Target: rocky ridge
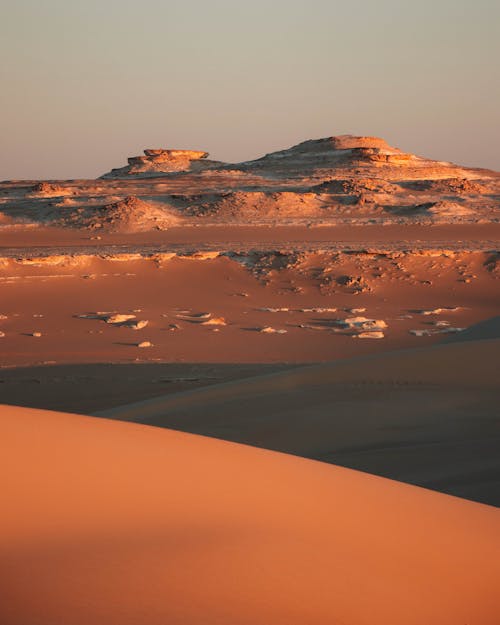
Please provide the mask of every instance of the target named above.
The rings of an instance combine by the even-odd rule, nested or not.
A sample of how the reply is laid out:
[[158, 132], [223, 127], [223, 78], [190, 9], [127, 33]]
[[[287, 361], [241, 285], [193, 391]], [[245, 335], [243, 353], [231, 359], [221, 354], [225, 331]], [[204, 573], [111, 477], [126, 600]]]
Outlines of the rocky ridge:
[[209, 160], [207, 152], [190, 150], [146, 149], [143, 156], [131, 157], [128, 166], [112, 170], [97, 180], [86, 180], [0, 183], [0, 226], [6, 228], [16, 224], [52, 225], [91, 229], [101, 228], [113, 232], [137, 232], [179, 225], [226, 224], [266, 225], [401, 224], [500, 223], [500, 174], [487, 170], [467, 168], [406, 153], [378, 138], [344, 135], [302, 142], [288, 149], [274, 152], [252, 161], [230, 164]]

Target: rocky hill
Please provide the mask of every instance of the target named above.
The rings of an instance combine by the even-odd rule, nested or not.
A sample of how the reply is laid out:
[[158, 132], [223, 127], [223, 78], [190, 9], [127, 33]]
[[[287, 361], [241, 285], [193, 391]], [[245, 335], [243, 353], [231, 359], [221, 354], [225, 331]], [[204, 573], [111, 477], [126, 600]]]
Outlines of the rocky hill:
[[216, 223], [289, 225], [376, 224], [489, 223], [500, 222], [500, 174], [489, 170], [467, 168], [447, 162], [430, 160], [392, 147], [380, 138], [344, 135], [302, 142], [291, 148], [271, 153], [255, 160], [234, 164], [210, 160], [206, 151], [167, 149], [146, 149], [143, 156], [131, 157], [127, 166], [113, 170], [96, 180], [86, 180], [0, 183], [1, 222], [6, 228], [13, 223], [54, 225], [115, 231], [141, 231], [169, 227], [182, 222], [184, 226]]

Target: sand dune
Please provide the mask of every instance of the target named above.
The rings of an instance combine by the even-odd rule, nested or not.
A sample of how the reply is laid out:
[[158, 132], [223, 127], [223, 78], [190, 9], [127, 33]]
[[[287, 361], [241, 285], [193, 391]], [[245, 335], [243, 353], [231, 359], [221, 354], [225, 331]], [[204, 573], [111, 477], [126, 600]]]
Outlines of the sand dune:
[[457, 335], [450, 338], [450, 341], [456, 342], [463, 341], [472, 341], [488, 339], [496, 339], [500, 338], [500, 316], [495, 317], [473, 325]]
[[500, 339], [460, 342], [361, 357], [301, 368], [157, 398], [98, 413], [105, 416], [208, 435], [340, 464], [469, 498], [500, 505], [500, 443], [498, 435], [499, 368], [497, 355], [500, 347]]
[[384, 625], [458, 624], [495, 625], [500, 608], [497, 584], [500, 571], [499, 511], [488, 507], [329, 465], [214, 440], [132, 424], [5, 406], [0, 411], [0, 432], [5, 445], [1, 460], [3, 474], [10, 475], [8, 488], [2, 490], [2, 514], [0, 520], [2, 625], [138, 625], [173, 625], [201, 623], [209, 625], [303, 625], [330, 623]]

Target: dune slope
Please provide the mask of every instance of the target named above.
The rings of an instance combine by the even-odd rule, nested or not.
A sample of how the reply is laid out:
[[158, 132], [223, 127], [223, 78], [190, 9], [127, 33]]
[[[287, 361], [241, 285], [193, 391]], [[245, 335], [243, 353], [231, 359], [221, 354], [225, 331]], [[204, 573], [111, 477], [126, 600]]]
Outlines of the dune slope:
[[0, 582], [3, 625], [129, 625], [136, 624], [277, 625], [327, 623], [386, 625], [420, 625], [424, 623], [483, 625], [496, 624], [500, 603], [495, 583], [500, 573], [499, 512], [492, 508], [337, 467], [220, 441], [126, 423], [5, 406], [0, 411], [0, 430], [4, 446], [1, 471], [10, 478], [2, 492]]
[[336, 361], [160, 397], [98, 413], [105, 416], [208, 435], [335, 463], [488, 503], [499, 505], [500, 467], [500, 450], [498, 404], [500, 399], [498, 385], [499, 374], [498, 357], [500, 339], [443, 344]]

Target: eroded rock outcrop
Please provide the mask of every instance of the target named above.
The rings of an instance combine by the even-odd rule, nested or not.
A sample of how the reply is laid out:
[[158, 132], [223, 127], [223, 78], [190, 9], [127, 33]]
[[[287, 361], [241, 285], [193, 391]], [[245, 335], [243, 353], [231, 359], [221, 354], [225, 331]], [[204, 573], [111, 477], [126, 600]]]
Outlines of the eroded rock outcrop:
[[101, 229], [116, 232], [137, 232], [155, 229], [163, 230], [181, 223], [181, 218], [170, 207], [151, 202], [144, 201], [134, 196], [129, 196], [122, 200], [97, 208], [86, 224], [89, 229]]
[[128, 158], [128, 166], [122, 168], [114, 169], [110, 172], [102, 176], [102, 178], [117, 178], [138, 175], [158, 175], [169, 173], [187, 171], [197, 171], [219, 164], [213, 161], [207, 160], [208, 153], [204, 151], [194, 150], [172, 149], [144, 149], [144, 156], [136, 156]]
[[450, 178], [472, 179], [481, 177], [475, 170], [460, 167], [448, 162], [435, 161], [404, 152], [388, 144], [382, 139], [375, 137], [341, 135], [332, 137], [306, 141], [287, 149], [268, 154], [261, 158], [238, 164], [244, 171], [267, 170], [276, 175], [309, 175], [324, 176], [328, 173], [336, 177], [336, 171], [342, 177], [347, 169], [361, 177], [382, 177], [389, 181]]
[[104, 175], [107, 180], [33, 181], [2, 183], [0, 191], [0, 227], [8, 227], [12, 224], [30, 224], [129, 232], [162, 229], [178, 223], [185, 225], [213, 224], [284, 225], [308, 225], [435, 224], [500, 223], [500, 172], [462, 167], [447, 162], [428, 159], [405, 152], [376, 137], [342, 135], [306, 141], [255, 160], [232, 164], [209, 160], [207, 151], [146, 148], [143, 156], [130, 157], [128, 165]]
[[67, 196], [73, 194], [72, 190], [62, 185], [55, 183], [43, 182], [39, 182], [32, 187], [29, 196], [37, 198], [53, 198]]

